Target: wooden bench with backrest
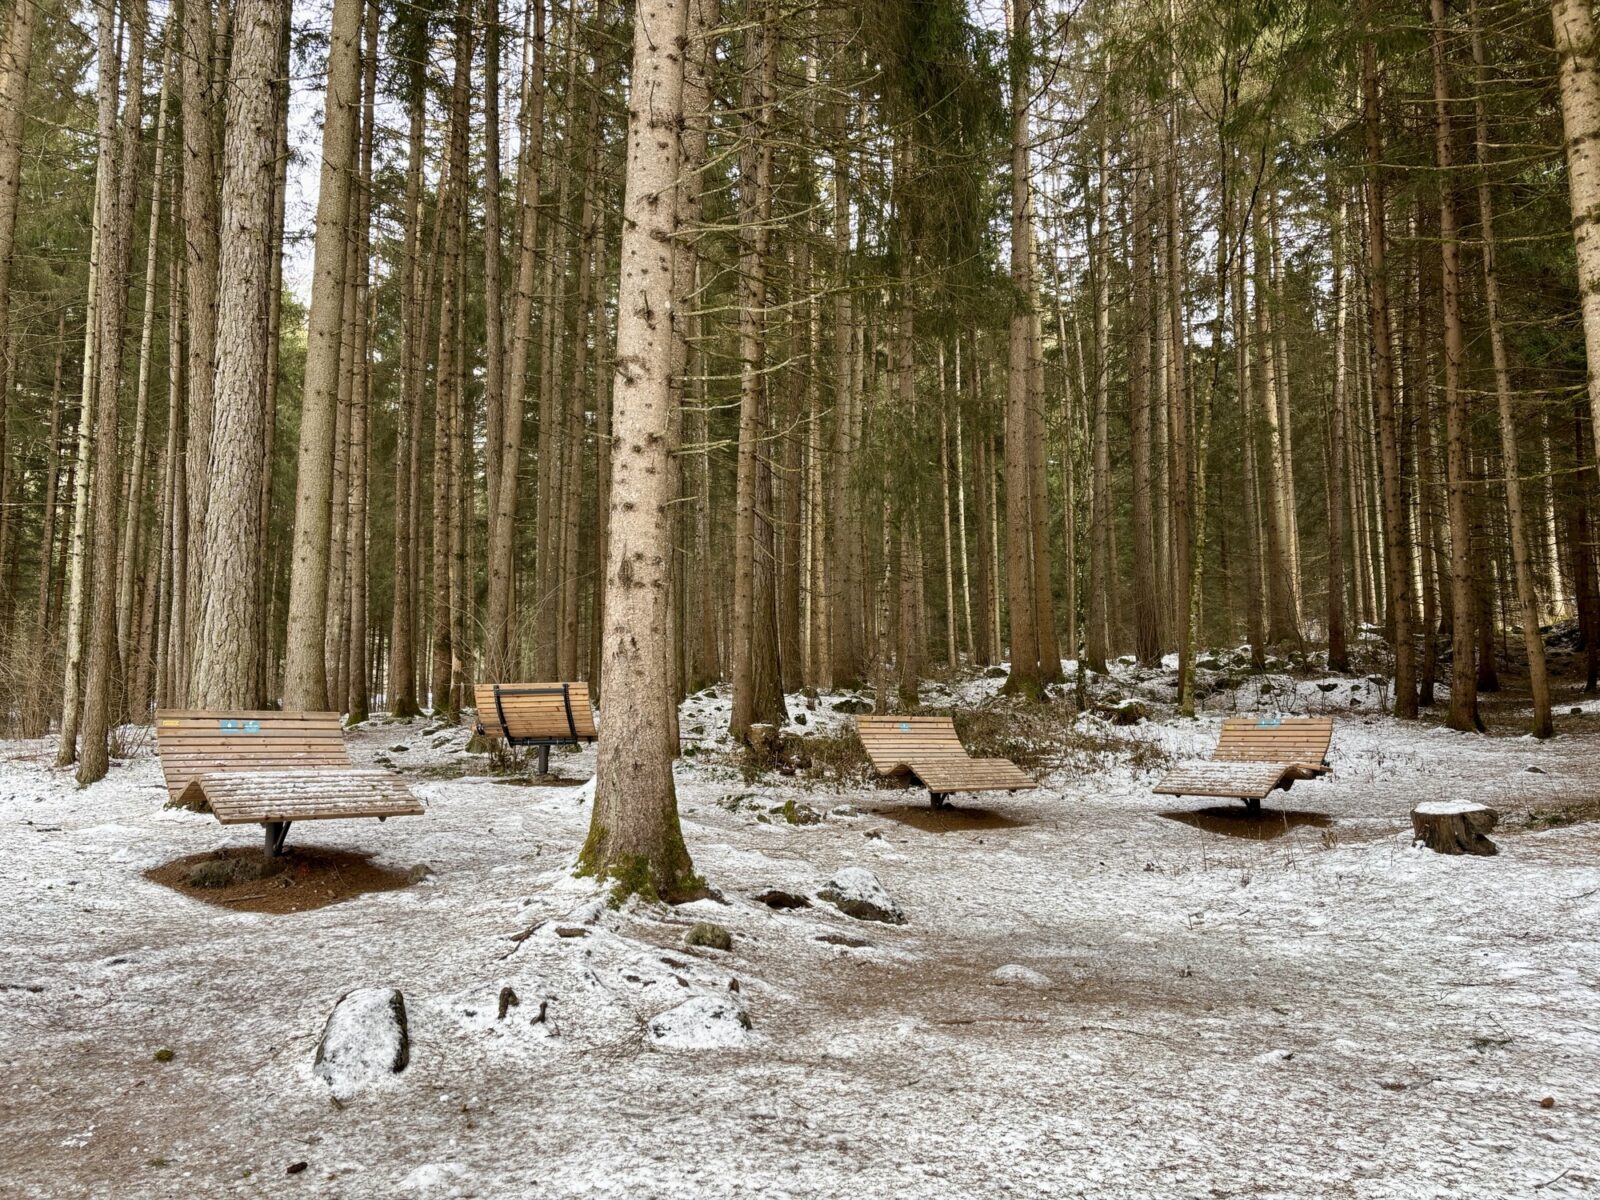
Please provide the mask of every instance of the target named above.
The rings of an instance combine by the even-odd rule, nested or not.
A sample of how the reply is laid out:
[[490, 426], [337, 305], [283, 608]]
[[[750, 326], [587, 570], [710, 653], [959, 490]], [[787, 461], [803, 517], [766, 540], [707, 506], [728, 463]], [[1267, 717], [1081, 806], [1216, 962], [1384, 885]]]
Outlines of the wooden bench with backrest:
[[501, 739], [509, 746], [537, 748], [539, 774], [548, 774], [549, 751], [552, 746], [592, 742], [597, 739], [597, 729], [588, 684], [584, 682], [555, 682], [551, 683], [478, 684], [474, 687], [478, 734]]
[[241, 711], [237, 712], [159, 711], [156, 716], [157, 743], [170, 800], [194, 808], [208, 807], [222, 824], [260, 823], [264, 826], [265, 854], [271, 858], [281, 853], [290, 825], [295, 821], [423, 814], [425, 808], [396, 775], [382, 769], [355, 769], [346, 751], [338, 712]]
[[1154, 787], [1155, 794], [1233, 798], [1242, 800], [1254, 810], [1274, 789], [1288, 790], [1296, 781], [1318, 778], [1332, 771], [1327, 761], [1333, 729], [1332, 717], [1233, 717], [1224, 721], [1219, 741], [1210, 761], [1186, 764], [1170, 772]]
[[856, 719], [856, 731], [876, 772], [883, 777], [913, 777], [928, 788], [933, 806], [941, 808], [950, 794], [961, 792], [1002, 791], [1012, 792], [1033, 789], [1037, 784], [1008, 759], [973, 759], [961, 744], [951, 716], [871, 716], [863, 715]]

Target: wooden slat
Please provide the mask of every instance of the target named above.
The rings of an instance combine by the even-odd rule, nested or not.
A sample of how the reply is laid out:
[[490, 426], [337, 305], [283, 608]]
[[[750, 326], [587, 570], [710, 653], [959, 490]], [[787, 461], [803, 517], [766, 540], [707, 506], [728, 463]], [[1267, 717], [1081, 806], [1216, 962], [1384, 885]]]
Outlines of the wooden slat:
[[397, 776], [380, 769], [327, 769], [284, 771], [255, 770], [209, 773], [192, 778], [180, 799], [191, 805], [203, 800], [222, 824], [231, 824], [393, 816], [422, 814], [426, 809]]
[[960, 742], [952, 718], [932, 716], [860, 716], [856, 722], [857, 733], [877, 773], [884, 776], [911, 775], [936, 795], [958, 792], [1028, 790], [1036, 784], [1014, 764], [1004, 759], [972, 759]]
[[[571, 724], [569, 728], [566, 705], [559, 691], [563, 684], [557, 683], [510, 683], [498, 685], [501, 693], [497, 712], [494, 683], [476, 684], [474, 691], [479, 728], [487, 735], [504, 739], [514, 744], [536, 742], [591, 741], [598, 737], [588, 683], [572, 682], [566, 685], [571, 707]], [[550, 693], [538, 695], [507, 695], [522, 689], [556, 689]], [[500, 712], [504, 712], [504, 725], [500, 720]]]
[[208, 773], [261, 770], [349, 768], [351, 764], [344, 744], [340, 713], [327, 712], [252, 710], [207, 712], [188, 710], [161, 710], [156, 715], [157, 743], [167, 786], [172, 797], [180, 799], [192, 778]]
[[1211, 762], [1190, 764], [1172, 771], [1153, 788], [1155, 793], [1178, 796], [1209, 796], [1242, 799], [1263, 799], [1279, 786], [1292, 771], [1292, 765], [1284, 763], [1225, 763]]

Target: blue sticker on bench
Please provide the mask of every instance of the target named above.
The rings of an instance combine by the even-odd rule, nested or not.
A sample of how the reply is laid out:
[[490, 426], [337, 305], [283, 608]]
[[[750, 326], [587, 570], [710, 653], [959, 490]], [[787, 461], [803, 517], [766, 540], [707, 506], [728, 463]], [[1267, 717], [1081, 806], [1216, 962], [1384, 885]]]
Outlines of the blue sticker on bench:
[[908, 722], [900, 722], [898, 725], [898, 730], [902, 732], [909, 732], [911, 727]]
[[1282, 722], [1281, 716], [1265, 716], [1258, 719], [1257, 728], [1276, 728], [1281, 726]]
[[261, 726], [260, 721], [256, 719], [243, 720], [226, 718], [218, 720], [218, 727], [220, 731], [227, 733], [238, 733], [257, 734], [261, 732]]

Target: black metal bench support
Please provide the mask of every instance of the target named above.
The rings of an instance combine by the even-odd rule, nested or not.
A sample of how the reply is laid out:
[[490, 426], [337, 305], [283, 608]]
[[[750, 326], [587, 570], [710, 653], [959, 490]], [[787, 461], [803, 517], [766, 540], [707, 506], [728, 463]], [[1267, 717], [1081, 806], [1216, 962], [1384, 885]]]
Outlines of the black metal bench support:
[[263, 822], [264, 838], [264, 856], [269, 859], [277, 857], [282, 854], [288, 831], [292, 822], [287, 821], [277, 822]]

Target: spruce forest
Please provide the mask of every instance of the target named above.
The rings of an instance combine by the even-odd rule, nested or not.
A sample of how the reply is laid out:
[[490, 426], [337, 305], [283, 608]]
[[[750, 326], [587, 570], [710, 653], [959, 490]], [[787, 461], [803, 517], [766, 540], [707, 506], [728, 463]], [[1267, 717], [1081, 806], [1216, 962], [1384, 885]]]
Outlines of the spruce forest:
[[[1600, 655], [1600, 47], [1592, 0], [301, 0], [0, 0], [0, 815], [30, 847], [7, 904], [62, 933], [3, 926], [19, 979], [82, 970], [145, 936], [173, 949], [153, 1004], [203, 992], [192, 1037], [232, 1027], [249, 1062], [270, 1037], [219, 960], [268, 971], [298, 1062], [334, 999], [313, 1067], [230, 1092], [223, 1063], [192, 1066], [226, 1112], [262, 1119], [235, 1161], [173, 1127], [123, 1161], [95, 1140], [67, 1155], [71, 1104], [18, 1095], [20, 1195], [181, 1194], [146, 1161], [282, 1175], [272, 1138], [316, 1130], [367, 1174], [306, 1153], [328, 1196], [349, 1194], [618, 1195], [977, 1195], [1090, 1186], [1090, 1194], [1458, 1195], [1579, 1194], [1600, 1175], [1570, 1150], [1600, 1118], [1578, 1064], [1594, 1050], [1595, 948], [1571, 933], [1596, 917]], [[909, 1071], [943, 1058], [966, 1106], [958, 1161], [931, 1144], [873, 1150], [646, 1155], [629, 1094], [715, 1095], [685, 1137], [730, 1138], [745, 1085], [794, 1105], [832, 1069], [917, 1123], [936, 1085], [836, 1048], [890, 1016], [938, 1034], [893, 1050]], [[340, 1076], [340, 1035], [370, 1049], [389, 1010], [352, 986], [404, 978], [400, 1040], [538, 1074], [560, 1053], [609, 1079], [562, 1078], [554, 1160], [490, 1154], [518, 1125], [511, 1095], [447, 1164], [444, 1125], [404, 1123], [405, 1051], [377, 1085]], [[1105, 1024], [1196, 1036], [1228, 976], [1306, 1010], [1298, 1028], [1327, 1052], [1324, 1098], [1284, 1105], [1291, 1032], [1256, 1026], [1144, 1061]], [[1028, 1063], [1071, 1109], [1121, 1109], [1187, 1075], [1182, 1097], [1117, 1130], [1078, 1130], [1107, 1154], [1091, 1187], [1069, 1136], [1051, 1155], [1004, 1152], [981, 1101], [1043, 1138], [1061, 1112], [1007, 1075]], [[1418, 1126], [1387, 1144], [1374, 1106], [1401, 1105], [1403, 1043], [1467, 1090], [1515, 1092], [1516, 1117], [1409, 1111]], [[1290, 1151], [1328, 1122], [1394, 1190], [1362, 1193], [1350, 1162], [1318, 1175]], [[1235, 1160], [1213, 1087], [1272, 1125], [1274, 1146]], [[1309, 982], [1283, 927], [1334, 922], [1330, 972]], [[128, 937], [109, 939], [58, 896], [85, 870]], [[1351, 1031], [1371, 1061], [1337, 1058], [1334, 1031], [1393, 1006], [1404, 1029]], [[1519, 994], [1435, 1002], [1473, 962]], [[72, 1091], [129, 1087], [128, 1073], [90, 1045]], [[1117, 1081], [1085, 1081], [1051, 1056], [1083, 1037]], [[1569, 982], [1514, 980], [1481, 963], [1515, 949]], [[371, 1128], [304, 1106], [309, 1087], [373, 1109]], [[1196, 932], [1254, 878], [1261, 917]], [[202, 923], [234, 903], [268, 923], [236, 943]], [[1135, 1164], [1165, 1136], [1186, 1174], [1160, 1184]], [[576, 1000], [579, 937], [597, 962], [609, 1000]], [[1393, 937], [1411, 975], [1379, 986], [1372, 946]], [[0, 1062], [67, 1053], [32, 1025]], [[325, 945], [308, 984], [288, 966], [308, 930]], [[1117, 948], [1116, 920], [1153, 925], [1151, 953]], [[413, 962], [416, 893], [444, 912]], [[1567, 1153], [1523, 1143], [1522, 1123], [1554, 1122]], [[469, 1041], [502, 985], [495, 1047]], [[625, 968], [686, 994], [668, 1011]], [[851, 1130], [876, 1101], [864, 1091], [833, 1117]], [[265, 852], [238, 848], [237, 822], [265, 829]], [[381, 827], [313, 818], [424, 814]], [[604, 1165], [561, 1139], [596, 1138]]]

